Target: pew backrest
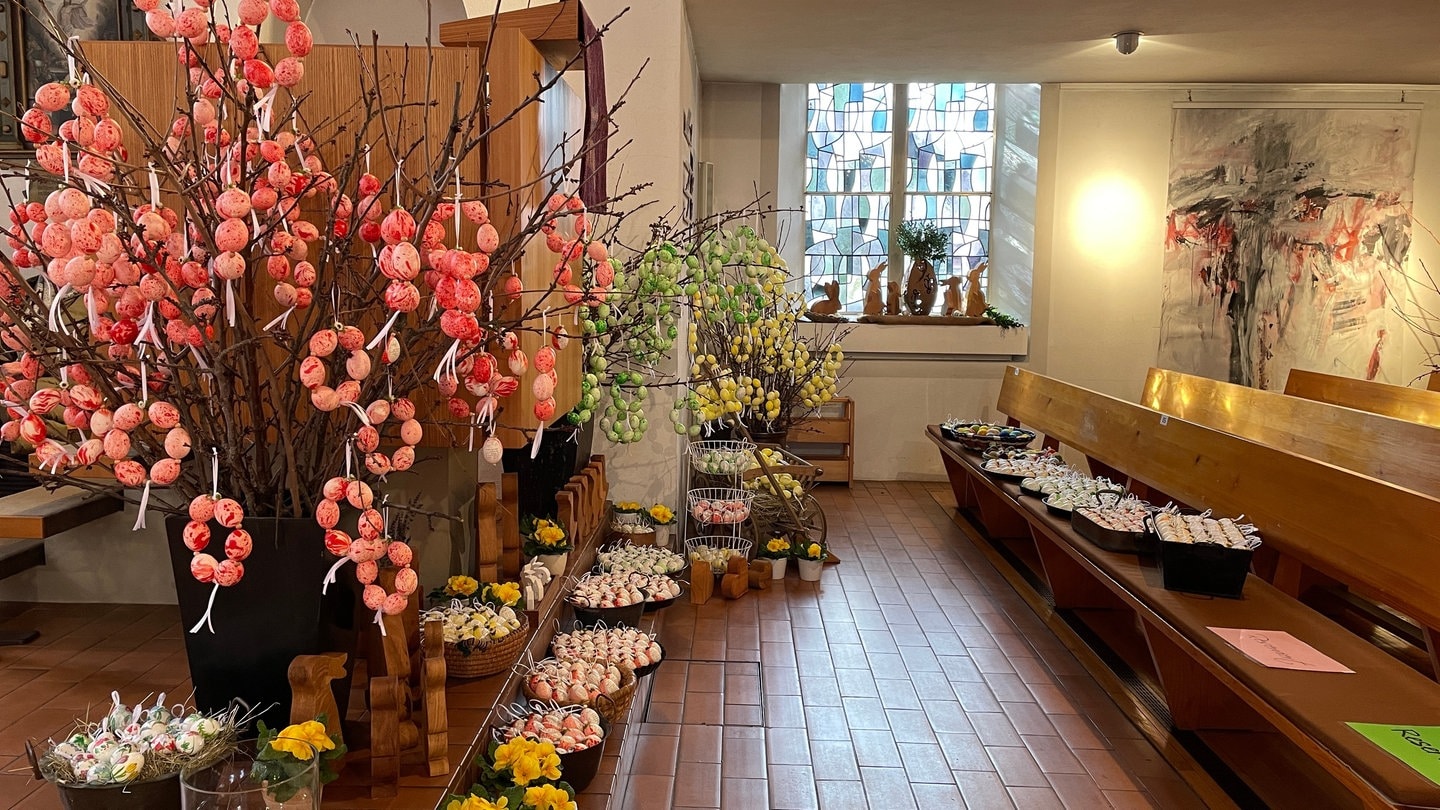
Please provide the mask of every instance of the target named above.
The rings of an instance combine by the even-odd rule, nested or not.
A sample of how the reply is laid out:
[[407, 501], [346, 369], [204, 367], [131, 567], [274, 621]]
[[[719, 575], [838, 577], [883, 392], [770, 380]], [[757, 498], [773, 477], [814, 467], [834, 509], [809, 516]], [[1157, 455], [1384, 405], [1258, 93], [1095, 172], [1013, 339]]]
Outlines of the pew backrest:
[[1440, 500], [1335, 466], [1164, 414], [1145, 407], [1013, 367], [1006, 368], [998, 405], [1000, 411], [1138, 480], [1157, 487], [1188, 504], [1229, 516], [1245, 515], [1274, 549], [1341, 581], [1354, 584], [1430, 628], [1440, 624]]
[[1440, 496], [1440, 464], [1436, 460], [1440, 447], [1440, 427], [1404, 421], [1375, 413], [1157, 368], [1150, 369], [1140, 402], [1145, 407], [1279, 449], [1324, 462], [1433, 496]]
[[1286, 395], [1333, 404], [1440, 428], [1440, 391], [1412, 388], [1294, 369], [1289, 373], [1285, 390]]

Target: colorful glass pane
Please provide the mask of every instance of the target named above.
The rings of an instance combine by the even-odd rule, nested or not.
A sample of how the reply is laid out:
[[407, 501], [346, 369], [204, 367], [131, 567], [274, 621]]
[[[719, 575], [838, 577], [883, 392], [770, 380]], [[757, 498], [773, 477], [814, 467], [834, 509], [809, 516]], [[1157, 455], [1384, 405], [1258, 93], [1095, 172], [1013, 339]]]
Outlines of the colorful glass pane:
[[986, 195], [928, 195], [906, 194], [906, 220], [929, 220], [950, 233], [951, 252], [946, 261], [936, 263], [935, 269], [938, 278], [943, 279], [956, 275], [963, 276], [980, 263], [988, 260], [990, 228], [990, 197]]
[[867, 83], [809, 84], [806, 171], [806, 193], [888, 193], [893, 154], [891, 85]]
[[907, 191], [935, 193], [982, 193], [991, 191], [994, 142], [993, 106], [994, 85], [974, 83], [912, 83], [908, 87]]
[[845, 195], [815, 194], [806, 196], [806, 239], [805, 243], [807, 286], [814, 290], [826, 282], [839, 281], [841, 299], [845, 311], [858, 311], [863, 303], [865, 272], [886, 259], [888, 249], [889, 195]]

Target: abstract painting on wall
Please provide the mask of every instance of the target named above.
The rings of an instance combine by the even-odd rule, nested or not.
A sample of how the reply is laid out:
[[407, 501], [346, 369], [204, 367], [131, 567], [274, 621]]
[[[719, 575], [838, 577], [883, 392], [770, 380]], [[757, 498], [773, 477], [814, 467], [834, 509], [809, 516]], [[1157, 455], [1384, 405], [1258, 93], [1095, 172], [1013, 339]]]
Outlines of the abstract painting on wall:
[[1184, 107], [1175, 109], [1171, 155], [1162, 311], [1158, 363], [1163, 367], [1265, 389], [1282, 389], [1291, 367], [1390, 382], [1403, 382], [1398, 362], [1401, 321], [1389, 296], [1402, 290], [1411, 232], [1410, 211], [1419, 114], [1415, 109]]

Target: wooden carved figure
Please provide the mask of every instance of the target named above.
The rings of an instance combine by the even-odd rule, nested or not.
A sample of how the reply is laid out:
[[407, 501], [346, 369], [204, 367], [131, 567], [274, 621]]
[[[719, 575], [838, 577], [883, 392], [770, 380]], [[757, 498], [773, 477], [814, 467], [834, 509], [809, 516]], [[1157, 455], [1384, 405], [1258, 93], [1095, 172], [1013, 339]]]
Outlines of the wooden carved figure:
[[980, 278], [988, 266], [988, 262], [983, 262], [968, 273], [965, 315], [972, 317], [979, 317], [983, 315], [987, 307], [986, 297], [981, 287]]
[[839, 298], [839, 286], [838, 281], [832, 281], [821, 285], [826, 297], [822, 299], [815, 299], [806, 306], [811, 313], [818, 315], [833, 316], [839, 312], [841, 305]]
[[946, 279], [943, 283], [946, 288], [944, 295], [941, 316], [947, 316], [963, 315], [964, 311], [961, 304], [961, 295], [960, 286], [965, 280], [957, 276]]
[[882, 315], [885, 310], [882, 291], [884, 287], [883, 277], [888, 263], [883, 261], [868, 272], [865, 284], [865, 296], [862, 311], [864, 315]]
[[439, 620], [427, 622], [422, 640], [420, 693], [422, 724], [424, 735], [423, 744], [427, 773], [431, 777], [448, 773], [450, 767], [448, 759], [448, 718], [445, 689], [446, 675], [443, 642], [443, 629]]
[[296, 724], [311, 720], [321, 715], [325, 715], [327, 734], [341, 734], [341, 720], [338, 707], [330, 682], [345, 677], [346, 653], [328, 652], [319, 654], [296, 656], [287, 671], [292, 697], [290, 723]]
[[885, 310], [885, 315], [899, 315], [901, 311], [901, 288], [898, 282], [892, 281], [887, 284], [887, 300]]

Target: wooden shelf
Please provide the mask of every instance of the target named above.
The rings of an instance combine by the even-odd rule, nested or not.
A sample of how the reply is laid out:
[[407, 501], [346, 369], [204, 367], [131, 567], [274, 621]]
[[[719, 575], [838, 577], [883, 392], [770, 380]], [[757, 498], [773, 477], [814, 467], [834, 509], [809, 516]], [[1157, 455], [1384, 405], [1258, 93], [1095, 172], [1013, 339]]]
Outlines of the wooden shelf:
[[61, 487], [52, 491], [39, 486], [29, 490], [0, 498], [0, 538], [23, 540], [40, 540], [121, 510], [122, 504], [118, 498], [73, 487]]
[[842, 483], [847, 485], [853, 480], [854, 404], [850, 398], [839, 397], [824, 405], [816, 415], [795, 423], [789, 434], [789, 450], [822, 470], [821, 482]]

